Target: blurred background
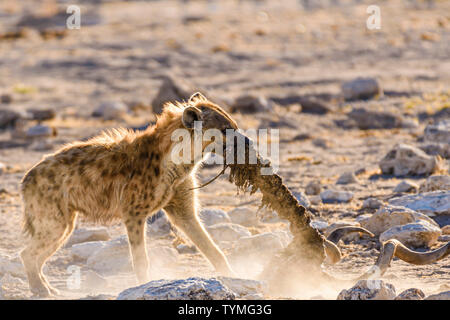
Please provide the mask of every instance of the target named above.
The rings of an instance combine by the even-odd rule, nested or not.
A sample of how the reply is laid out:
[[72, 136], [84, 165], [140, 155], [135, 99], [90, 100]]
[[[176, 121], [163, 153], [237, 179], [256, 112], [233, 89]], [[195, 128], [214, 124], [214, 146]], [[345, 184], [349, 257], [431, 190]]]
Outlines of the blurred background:
[[[264, 98], [278, 106], [286, 107], [303, 104], [303, 110], [308, 109], [306, 98], [315, 98], [326, 104], [322, 108], [338, 109], [348, 104], [342, 98], [341, 83], [359, 77], [377, 78], [387, 98], [409, 97], [448, 90], [450, 63], [449, 24], [450, 0], [422, 0], [362, 1], [355, 0], [219, 1], [209, 0], [187, 1], [127, 1], [93, 0], [68, 1], [46, 0], [2, 0], [0, 4], [0, 109], [23, 113], [29, 110], [43, 110], [59, 119], [82, 119], [83, 134], [91, 133], [92, 126], [105, 126], [90, 116], [102, 117], [103, 109], [114, 114], [105, 116], [103, 120], [115, 120], [119, 125], [140, 126], [154, 119], [151, 113], [160, 111], [163, 100], [185, 96], [198, 89], [227, 107], [232, 107], [238, 97], [250, 94], [257, 98]], [[65, 11], [69, 5], [77, 5], [81, 10], [81, 29], [67, 29], [66, 24], [70, 14]], [[372, 4], [379, 5], [381, 16], [380, 29], [369, 30], [365, 24], [371, 15], [365, 11]], [[0, 145], [9, 139], [2, 133]], [[61, 132], [70, 133], [69, 128], [61, 128]], [[239, 111], [242, 102], [232, 110]], [[8, 125], [0, 122], [0, 130]], [[164, 92], [158, 94], [164, 82]]]
[[[417, 192], [431, 172], [421, 172], [423, 162], [437, 164], [438, 155], [444, 165], [439, 172], [447, 177], [450, 152], [450, 0], [282, 0], [239, 1], [235, 0], [148, 1], [82, 0], [0, 0], [0, 253], [16, 254], [23, 244], [20, 231], [21, 207], [19, 184], [25, 172], [44, 155], [73, 140], [89, 138], [105, 129], [120, 126], [139, 130], [154, 122], [164, 102], [185, 99], [198, 90], [231, 113], [241, 128], [275, 128], [280, 130], [280, 175], [299, 200], [314, 213], [317, 228], [324, 232], [336, 224], [357, 225], [394, 196]], [[202, 207], [228, 211], [246, 207], [245, 217], [252, 220], [243, 226], [246, 231], [235, 237], [261, 234], [274, 231], [275, 244], [267, 242], [263, 250], [243, 254], [249, 261], [232, 260], [241, 276], [253, 276], [260, 270], [251, 263], [269, 261], [269, 257], [260, 255], [289, 243], [289, 227], [272, 212], [258, 210], [258, 196], [236, 195], [236, 189], [223, 177], [199, 191]], [[396, 262], [392, 269], [401, 287], [417, 281], [418, 287], [431, 292], [450, 279], [447, 271], [434, 272], [433, 266], [419, 268]], [[378, 240], [361, 240], [359, 236], [341, 246], [344, 253], [365, 251], [360, 255], [345, 258], [335, 269], [340, 274], [361, 274], [361, 267], [371, 265], [377, 254]], [[180, 248], [169, 275], [181, 277], [194, 274], [214, 275], [214, 270], [199, 253], [186, 255]], [[400, 143], [409, 144], [408, 158], [397, 159], [400, 167], [418, 163], [405, 177], [398, 176], [381, 160]], [[50, 275], [64, 286], [67, 266], [73, 263], [69, 249], [61, 249], [50, 263]], [[172, 234], [165, 219], [163, 234], [157, 243], [177, 251], [184, 240]], [[81, 12], [79, 29], [69, 29], [66, 24], [74, 12], [66, 13], [69, 5], [79, 6]], [[217, 167], [204, 166], [198, 179], [205, 183], [218, 173]], [[227, 254], [234, 254], [233, 242], [215, 239]], [[379, 6], [379, 28], [367, 28], [378, 21], [372, 17], [371, 5]], [[121, 225], [108, 228], [112, 236], [123, 235], [125, 231]], [[450, 224], [449, 214], [435, 217], [441, 227]], [[435, 231], [427, 244], [420, 243], [423, 247], [439, 245]], [[337, 190], [332, 200], [321, 194], [322, 190]], [[426, 283], [421, 277], [427, 269]], [[24, 284], [21, 295], [28, 289]]]

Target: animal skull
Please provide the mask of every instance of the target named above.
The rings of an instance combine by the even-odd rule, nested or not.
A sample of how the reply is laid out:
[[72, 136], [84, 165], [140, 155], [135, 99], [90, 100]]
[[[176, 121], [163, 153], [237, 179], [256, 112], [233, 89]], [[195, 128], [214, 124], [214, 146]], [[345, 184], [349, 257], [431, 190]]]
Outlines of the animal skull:
[[398, 144], [390, 151], [387, 154], [380, 162], [380, 168], [384, 174], [394, 174], [395, 176], [416, 175], [428, 175], [434, 172], [439, 166], [439, 162], [437, 157], [430, 156], [418, 148], [404, 144]]

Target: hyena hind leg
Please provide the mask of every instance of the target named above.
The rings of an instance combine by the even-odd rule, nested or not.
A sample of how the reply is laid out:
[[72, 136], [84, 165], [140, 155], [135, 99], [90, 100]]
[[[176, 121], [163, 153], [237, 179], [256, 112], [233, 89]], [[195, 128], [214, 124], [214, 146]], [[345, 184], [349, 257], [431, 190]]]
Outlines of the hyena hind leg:
[[27, 247], [21, 253], [21, 257], [28, 279], [31, 292], [38, 296], [47, 297], [51, 295], [57, 295], [58, 291], [51, 286], [42, 272], [43, 266], [47, 259], [52, 256], [73, 231], [74, 221], [69, 224], [63, 216], [46, 216], [45, 218], [35, 219], [32, 222], [34, 231], [32, 235], [31, 240]]
[[48, 288], [51, 294], [56, 296], [60, 294], [58, 290], [51, 286], [47, 278], [43, 274], [42, 270], [45, 263], [67, 240], [70, 236], [75, 228], [76, 220], [76, 215], [67, 223], [67, 227], [62, 237], [56, 241], [48, 245], [46, 249], [38, 258], [38, 266], [40, 266], [40, 271], [41, 277], [44, 282]]

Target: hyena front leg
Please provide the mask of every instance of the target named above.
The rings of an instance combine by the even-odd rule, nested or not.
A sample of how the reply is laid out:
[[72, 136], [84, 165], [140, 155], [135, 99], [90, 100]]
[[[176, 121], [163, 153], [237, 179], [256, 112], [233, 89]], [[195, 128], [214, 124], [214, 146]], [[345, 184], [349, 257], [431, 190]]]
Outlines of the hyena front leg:
[[130, 212], [125, 218], [125, 223], [127, 230], [128, 237], [134, 270], [139, 284], [145, 283], [149, 281], [148, 268], [149, 264], [147, 254], [145, 237], [146, 221], [146, 216], [141, 216], [139, 212]]
[[197, 247], [213, 265], [219, 273], [228, 276], [233, 276], [234, 274], [225, 256], [212, 240], [197, 217], [194, 191], [189, 189], [191, 189], [193, 185], [192, 180], [188, 179], [176, 189], [173, 199], [164, 209], [168, 216], [175, 226], [181, 230]]

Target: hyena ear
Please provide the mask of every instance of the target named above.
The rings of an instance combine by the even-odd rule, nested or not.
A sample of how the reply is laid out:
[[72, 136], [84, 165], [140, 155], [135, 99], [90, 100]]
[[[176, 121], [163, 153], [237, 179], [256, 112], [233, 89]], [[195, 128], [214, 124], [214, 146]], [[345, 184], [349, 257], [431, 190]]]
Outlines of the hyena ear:
[[194, 128], [194, 122], [197, 121], [201, 121], [202, 119], [202, 115], [201, 110], [195, 107], [191, 106], [184, 109], [182, 117], [182, 122], [185, 127], [189, 129]]
[[194, 92], [196, 93], [192, 94], [188, 101], [190, 103], [198, 101], [208, 101], [206, 97], [201, 93], [199, 92]]

